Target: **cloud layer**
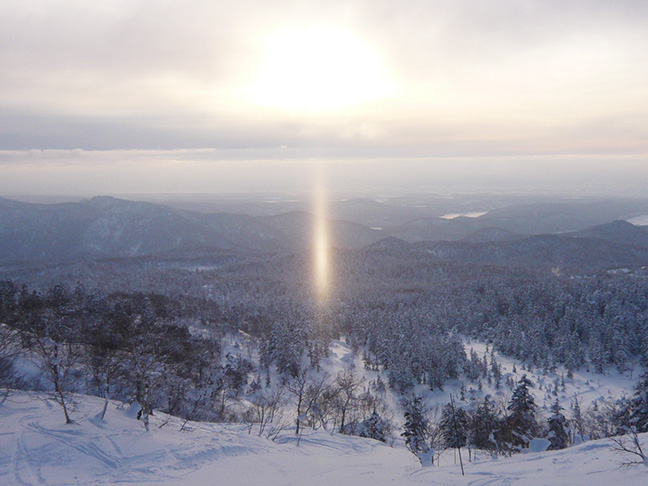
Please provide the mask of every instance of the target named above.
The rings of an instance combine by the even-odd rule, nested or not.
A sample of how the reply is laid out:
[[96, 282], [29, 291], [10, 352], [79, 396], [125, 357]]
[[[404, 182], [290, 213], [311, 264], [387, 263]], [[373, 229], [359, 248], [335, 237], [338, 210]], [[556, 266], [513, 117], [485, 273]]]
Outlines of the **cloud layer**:
[[[227, 152], [229, 160], [304, 159], [351, 160], [452, 157], [531, 157], [541, 155], [640, 156], [648, 153], [648, 3], [643, 0], [539, 0], [447, 1], [425, 0], [328, 0], [290, 1], [232, 0], [184, 2], [143, 0], [92, 2], [79, 0], [0, 1], [3, 18], [0, 45], [0, 150], [46, 149], [100, 151], [211, 149]], [[266, 99], [246, 95], [254, 84]], [[295, 92], [304, 84], [311, 85], [298, 96]]]

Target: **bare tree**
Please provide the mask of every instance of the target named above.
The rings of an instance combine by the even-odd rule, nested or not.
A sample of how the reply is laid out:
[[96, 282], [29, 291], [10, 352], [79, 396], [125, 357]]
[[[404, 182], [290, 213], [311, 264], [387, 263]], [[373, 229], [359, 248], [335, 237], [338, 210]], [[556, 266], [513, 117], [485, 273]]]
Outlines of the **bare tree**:
[[300, 432], [301, 423], [307, 419], [308, 415], [312, 412], [315, 405], [322, 394], [330, 385], [328, 382], [328, 375], [324, 373], [319, 376], [313, 375], [308, 368], [300, 368], [294, 378], [286, 383], [286, 390], [295, 398], [296, 412], [296, 430], [295, 434], [299, 436]]
[[[104, 405], [100, 417], [104, 420], [111, 394], [111, 388], [119, 374], [122, 363], [125, 357], [125, 353], [119, 349], [117, 345], [108, 336], [102, 335], [97, 336], [98, 333], [94, 333], [91, 340], [91, 345], [87, 347], [83, 360], [85, 365], [91, 374], [96, 385], [98, 396], [104, 397]], [[106, 327], [106, 332], [110, 332], [110, 328]]]
[[160, 344], [168, 341], [166, 334], [168, 330], [162, 318], [156, 316], [151, 304], [146, 298], [143, 302], [136, 303], [134, 308], [128, 309], [129, 331], [124, 343], [125, 359], [121, 361], [120, 379], [135, 391], [135, 398], [141, 408], [138, 418], [142, 420], [147, 431], [149, 430], [149, 417], [152, 411], [154, 402], [162, 385], [172, 379], [172, 374], [166, 365], [168, 357], [160, 348]]
[[643, 451], [636, 428], [632, 427], [627, 430], [629, 434], [629, 441], [627, 435], [618, 436], [610, 439], [615, 445], [613, 449], [624, 456], [624, 460], [621, 464], [622, 467], [630, 467], [638, 465], [643, 465], [648, 468], [648, 455]]
[[259, 428], [258, 433], [260, 437], [264, 432], [267, 426], [274, 422], [283, 404], [285, 389], [280, 386], [269, 391], [250, 397], [248, 400], [252, 405], [249, 416], [251, 425], [257, 423]]
[[156, 353], [152, 352], [149, 348], [155, 337], [151, 334], [147, 333], [143, 335], [135, 336], [129, 350], [130, 363], [127, 365], [129, 369], [122, 372], [131, 373], [135, 381], [136, 393], [136, 398], [141, 408], [141, 418], [147, 431], [149, 430], [149, 416], [152, 411], [152, 394], [160, 383], [164, 380], [164, 358]]
[[28, 349], [27, 354], [43, 372], [44, 377], [50, 382], [54, 390], [51, 397], [62, 407], [66, 423], [72, 423], [69, 413], [67, 393], [74, 388], [76, 380], [75, 374], [83, 351], [79, 340], [78, 323], [74, 315], [75, 309], [63, 285], [55, 285], [43, 299], [38, 294], [23, 292], [20, 297], [19, 310], [16, 317], [23, 346]]
[[8, 397], [11, 389], [16, 387], [20, 380], [17, 377], [13, 368], [13, 360], [21, 353], [20, 340], [17, 332], [1, 322], [0, 325], [0, 388], [3, 388], [1, 403]]
[[354, 372], [353, 368], [349, 367], [339, 372], [335, 380], [334, 384], [338, 391], [338, 398], [337, 402], [340, 415], [340, 433], [344, 433], [345, 425], [348, 411], [356, 405], [357, 397], [357, 393], [356, 393], [365, 381], [365, 377], [358, 377]]
[[54, 323], [50, 323], [45, 329], [37, 330], [33, 328], [29, 336], [32, 346], [33, 355], [37, 364], [54, 387], [53, 399], [62, 407], [67, 425], [72, 423], [69, 412], [67, 392], [74, 388], [74, 368], [78, 365], [81, 354], [80, 345], [64, 341], [59, 341], [46, 330]]

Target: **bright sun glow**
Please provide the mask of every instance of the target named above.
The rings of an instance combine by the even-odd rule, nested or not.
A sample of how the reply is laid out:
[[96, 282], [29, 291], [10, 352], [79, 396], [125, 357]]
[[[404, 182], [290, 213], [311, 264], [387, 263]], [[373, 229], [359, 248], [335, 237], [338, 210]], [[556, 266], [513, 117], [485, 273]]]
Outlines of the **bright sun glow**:
[[313, 235], [313, 253], [314, 283], [319, 302], [320, 304], [324, 304], [328, 297], [330, 282], [329, 230], [327, 221], [326, 200], [325, 188], [323, 178], [319, 176], [314, 194], [314, 211], [315, 219]]
[[251, 83], [242, 88], [244, 96], [257, 105], [293, 110], [320, 111], [350, 106], [387, 96], [394, 91], [393, 85], [384, 74], [379, 57], [373, 49], [356, 37], [345, 31], [331, 28], [310, 28], [289, 33], [270, 39], [264, 43], [265, 56]]

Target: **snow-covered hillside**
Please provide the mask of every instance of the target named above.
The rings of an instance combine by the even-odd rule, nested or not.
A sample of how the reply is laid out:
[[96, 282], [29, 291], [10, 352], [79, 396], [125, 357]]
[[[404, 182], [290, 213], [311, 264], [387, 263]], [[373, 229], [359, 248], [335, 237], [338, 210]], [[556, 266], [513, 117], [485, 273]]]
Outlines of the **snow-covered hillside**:
[[[623, 458], [614, 452], [610, 440], [594, 441], [562, 451], [524, 454], [507, 459], [493, 460], [481, 454], [476, 462], [466, 463], [466, 476], [462, 477], [449, 452], [440, 467], [421, 468], [415, 458], [403, 448], [389, 446], [373, 440], [330, 434], [324, 431], [306, 431], [298, 445], [291, 429], [284, 430], [274, 442], [241, 425], [188, 423], [182, 432], [182, 420], [159, 413], [152, 417], [151, 431], [147, 433], [135, 417], [136, 410], [111, 403], [104, 422], [98, 418], [104, 402], [94, 397], [76, 396], [75, 424], [65, 425], [59, 406], [39, 395], [17, 392], [0, 406], [0, 485], [98, 485], [102, 484], [211, 485], [316, 485], [347, 484], [376, 486], [386, 484], [484, 485], [489, 484], [522, 485], [586, 485], [603, 484], [644, 485], [648, 479], [648, 468], [623, 469], [619, 467]], [[644, 435], [642, 441], [648, 444], [648, 436]]]
[[[556, 371], [545, 372], [540, 369], [525, 369], [522, 362], [496, 352], [492, 354], [486, 351], [487, 347], [483, 343], [475, 341], [466, 341], [465, 348], [469, 355], [471, 348], [481, 357], [494, 355], [501, 368], [504, 383], [508, 376], [515, 384], [525, 373], [535, 386], [531, 390], [540, 409], [545, 411], [549, 409], [556, 399], [568, 411], [575, 397], [583, 407], [604, 400], [615, 400], [627, 395], [631, 395], [638, 378], [644, 371], [643, 367], [637, 366], [622, 373], [611, 367], [605, 370], [605, 374], [599, 374], [584, 369], [580, 369], [574, 372], [571, 378], [567, 377], [567, 371], [562, 367], [557, 367]], [[483, 381], [483, 392], [479, 392], [476, 385], [465, 380], [461, 380], [469, 391], [466, 400], [470, 401], [470, 396], [479, 397], [489, 393], [494, 397], [506, 400], [510, 400], [511, 390], [504, 385], [499, 390]], [[456, 395], [458, 391], [457, 382], [449, 382], [445, 390]], [[437, 400], [443, 400], [443, 394], [433, 394]], [[445, 403], [450, 399], [446, 398]]]
[[[473, 349], [481, 359], [494, 356], [501, 368], [502, 376], [502, 383], [499, 389], [482, 378], [482, 389], [462, 375], [459, 379], [446, 381], [443, 390], [430, 391], [425, 385], [416, 385], [413, 392], [424, 397], [428, 408], [439, 408], [450, 402], [450, 394], [453, 394], [459, 406], [470, 408], [473, 402], [489, 394], [493, 400], [506, 403], [510, 400], [512, 391], [506, 384], [507, 377], [514, 385], [525, 374], [534, 385], [531, 389], [541, 414], [547, 414], [552, 404], [557, 400], [568, 413], [575, 397], [583, 408], [597, 402], [612, 401], [632, 394], [636, 381], [644, 370], [640, 365], [621, 374], [614, 368], [607, 369], [605, 374], [599, 374], [582, 369], [574, 372], [572, 377], [568, 379], [566, 370], [560, 366], [554, 371], [546, 373], [539, 369], [526, 369], [520, 361], [490, 350], [485, 344], [477, 341], [465, 340], [465, 348], [468, 355]], [[331, 343], [329, 357], [322, 360], [322, 368], [333, 377], [344, 368], [354, 365], [357, 375], [366, 378], [366, 383], [376, 379], [379, 374], [384, 382], [389, 382], [388, 373], [383, 371], [373, 371], [365, 369], [361, 357], [353, 351], [344, 340], [335, 340]], [[399, 398], [388, 388], [386, 398], [394, 413], [394, 419], [399, 423], [401, 414], [397, 403]], [[463, 384], [464, 393], [460, 392]]]

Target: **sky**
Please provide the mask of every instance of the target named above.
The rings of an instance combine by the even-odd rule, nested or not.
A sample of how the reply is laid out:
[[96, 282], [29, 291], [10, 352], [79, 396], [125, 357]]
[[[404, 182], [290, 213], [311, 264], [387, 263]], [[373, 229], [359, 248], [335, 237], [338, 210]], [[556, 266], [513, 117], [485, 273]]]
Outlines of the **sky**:
[[331, 187], [374, 192], [436, 190], [550, 190], [562, 187], [597, 193], [603, 190], [641, 196], [648, 185], [648, 6], [647, 0], [401, 0], [273, 0], [198, 0], [187, 2], [164, 0], [0, 0], [0, 195], [25, 194], [175, 193], [304, 191], [314, 178], [314, 167], [324, 167]]

